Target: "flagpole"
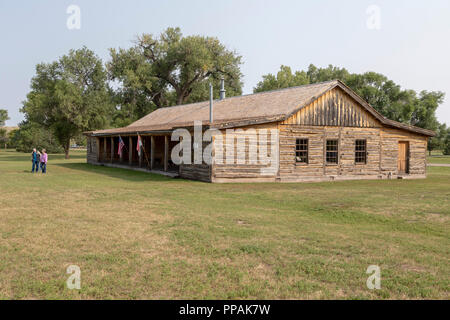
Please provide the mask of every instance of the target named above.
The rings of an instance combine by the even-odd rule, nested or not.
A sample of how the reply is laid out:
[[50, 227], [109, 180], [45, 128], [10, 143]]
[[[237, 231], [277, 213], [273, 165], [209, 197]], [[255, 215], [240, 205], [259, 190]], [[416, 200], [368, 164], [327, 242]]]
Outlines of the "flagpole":
[[150, 166], [150, 165], [147, 154], [146, 155], [145, 147], [144, 147], [141, 139], [140, 138], [140, 136], [138, 132], [137, 131], [138, 139], [139, 140], [141, 141], [142, 145], [142, 148], [140, 144], [139, 146], [139, 149], [143, 149], [144, 153], [148, 166], [149, 168]]

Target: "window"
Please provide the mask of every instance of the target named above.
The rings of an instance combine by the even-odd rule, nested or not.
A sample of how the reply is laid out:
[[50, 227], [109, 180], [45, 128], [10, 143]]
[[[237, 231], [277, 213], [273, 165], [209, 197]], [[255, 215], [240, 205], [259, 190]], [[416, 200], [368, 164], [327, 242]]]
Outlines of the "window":
[[296, 139], [296, 162], [308, 164], [308, 139]]
[[356, 140], [355, 143], [355, 163], [363, 163], [365, 164], [367, 160], [367, 153], [366, 144], [366, 140]]
[[326, 161], [327, 163], [336, 164], [338, 163], [338, 140], [327, 140], [326, 143]]

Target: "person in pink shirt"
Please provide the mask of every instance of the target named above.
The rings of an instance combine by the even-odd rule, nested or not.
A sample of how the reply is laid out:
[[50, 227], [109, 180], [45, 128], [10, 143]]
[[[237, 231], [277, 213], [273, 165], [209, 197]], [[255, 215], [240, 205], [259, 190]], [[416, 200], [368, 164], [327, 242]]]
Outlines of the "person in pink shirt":
[[46, 149], [43, 149], [40, 158], [40, 164], [42, 173], [46, 173], [46, 165], [47, 167], [48, 156], [46, 152]]

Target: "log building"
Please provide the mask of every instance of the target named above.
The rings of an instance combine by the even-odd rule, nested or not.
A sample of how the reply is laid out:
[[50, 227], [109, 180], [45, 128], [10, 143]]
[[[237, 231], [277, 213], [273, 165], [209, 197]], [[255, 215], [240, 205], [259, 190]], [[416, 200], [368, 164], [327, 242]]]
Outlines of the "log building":
[[[425, 178], [427, 141], [435, 132], [386, 119], [340, 80], [327, 82], [216, 100], [213, 104], [213, 113], [209, 101], [158, 109], [127, 127], [86, 132], [88, 143], [87, 162], [91, 164], [132, 168], [209, 182], [269, 182], [274, 181], [289, 182], [361, 179]], [[185, 128], [193, 135], [194, 121], [202, 121], [203, 130], [215, 129], [216, 134], [202, 145], [212, 144], [212, 163], [203, 162], [195, 164], [183, 163], [176, 165], [172, 158], [172, 150], [180, 142], [170, 139], [174, 129]], [[270, 139], [269, 146], [263, 149], [257, 144], [256, 153], [260, 156], [265, 153], [277, 159], [276, 167], [263, 171], [269, 165], [250, 161], [249, 152], [256, 152], [250, 146], [250, 141], [259, 141], [262, 132], [276, 136], [276, 140]], [[120, 157], [117, 149], [120, 137], [126, 146]], [[143, 143], [142, 151], [139, 156], [136, 149], [139, 134]], [[217, 132], [224, 134], [232, 130], [231, 138], [217, 139]], [[232, 161], [218, 161], [217, 154], [230, 156]]]

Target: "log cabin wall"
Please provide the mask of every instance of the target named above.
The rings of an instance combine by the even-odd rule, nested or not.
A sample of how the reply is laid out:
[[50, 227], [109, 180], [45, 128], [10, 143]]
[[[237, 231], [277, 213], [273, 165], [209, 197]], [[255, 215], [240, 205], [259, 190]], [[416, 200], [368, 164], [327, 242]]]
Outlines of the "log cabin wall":
[[[279, 181], [313, 181], [359, 179], [379, 179], [396, 178], [399, 174], [397, 165], [398, 157], [398, 142], [405, 141], [409, 143], [409, 178], [424, 178], [426, 173], [426, 153], [427, 137], [410, 133], [400, 130], [385, 128], [324, 127], [303, 126], [295, 125], [280, 125], [280, 162]], [[326, 143], [328, 139], [338, 140], [338, 164], [326, 164]], [[308, 163], [300, 163], [296, 161], [296, 139], [308, 139]], [[366, 163], [355, 163], [355, 148], [356, 140], [366, 140]]]
[[[257, 157], [262, 150], [258, 149], [259, 130], [267, 130], [267, 156], [271, 157], [271, 141], [270, 130], [276, 130], [278, 136], [278, 127], [277, 123], [269, 123], [271, 124], [253, 125], [241, 128], [235, 128], [233, 134], [226, 130], [221, 130], [223, 141], [222, 146], [216, 137], [214, 139], [214, 154], [215, 160], [212, 167], [211, 176], [212, 182], [267, 182], [276, 181], [279, 168], [278, 164], [274, 169], [270, 164], [265, 164], [258, 162], [253, 164], [250, 160], [250, 146], [252, 142], [256, 147]], [[217, 163], [216, 155], [220, 153], [223, 155], [223, 163]], [[227, 152], [233, 155], [231, 163], [227, 158]]]
[[[328, 180], [350, 178], [358, 179], [365, 178], [380, 178], [380, 129], [376, 128], [332, 127], [321, 127], [290, 125], [280, 125], [280, 175], [279, 177], [281, 181], [291, 181]], [[326, 140], [338, 140], [338, 164], [333, 164], [326, 163]], [[296, 162], [296, 139], [308, 139], [308, 163]], [[355, 163], [355, 146], [356, 140], [366, 140], [366, 163]]]
[[[280, 140], [280, 166], [279, 181], [333, 180], [338, 179], [360, 179], [393, 178], [399, 175], [397, 164], [398, 158], [398, 146], [400, 141], [409, 141], [409, 177], [424, 177], [426, 170], [426, 151], [427, 137], [401, 130], [386, 128], [371, 114], [362, 107], [341, 89], [335, 88], [317, 99], [309, 105], [303, 108], [286, 120], [279, 124]], [[296, 161], [296, 139], [308, 139], [308, 164], [300, 163]], [[326, 143], [328, 139], [338, 140], [338, 164], [333, 164], [326, 163]], [[366, 163], [355, 163], [355, 148], [356, 140], [366, 140]]]
[[[180, 177], [187, 179], [193, 180], [197, 180], [207, 182], [211, 182], [211, 166], [203, 161], [202, 164], [195, 164], [193, 160], [194, 160], [194, 151], [191, 147], [191, 154], [192, 164], [185, 164], [183, 163], [179, 165], [179, 173]], [[203, 141], [203, 150], [211, 143]], [[193, 142], [194, 137], [191, 137]]]
[[397, 129], [383, 128], [381, 131], [382, 142], [381, 163], [381, 167], [382, 173], [386, 175], [389, 172], [397, 172], [398, 148], [399, 142], [404, 141], [409, 142], [409, 153], [408, 157], [409, 167], [409, 175], [426, 175], [426, 165], [427, 137]]
[[94, 137], [87, 137], [87, 163], [92, 164], [98, 164], [98, 157], [97, 155], [99, 150], [98, 149], [98, 138]]

